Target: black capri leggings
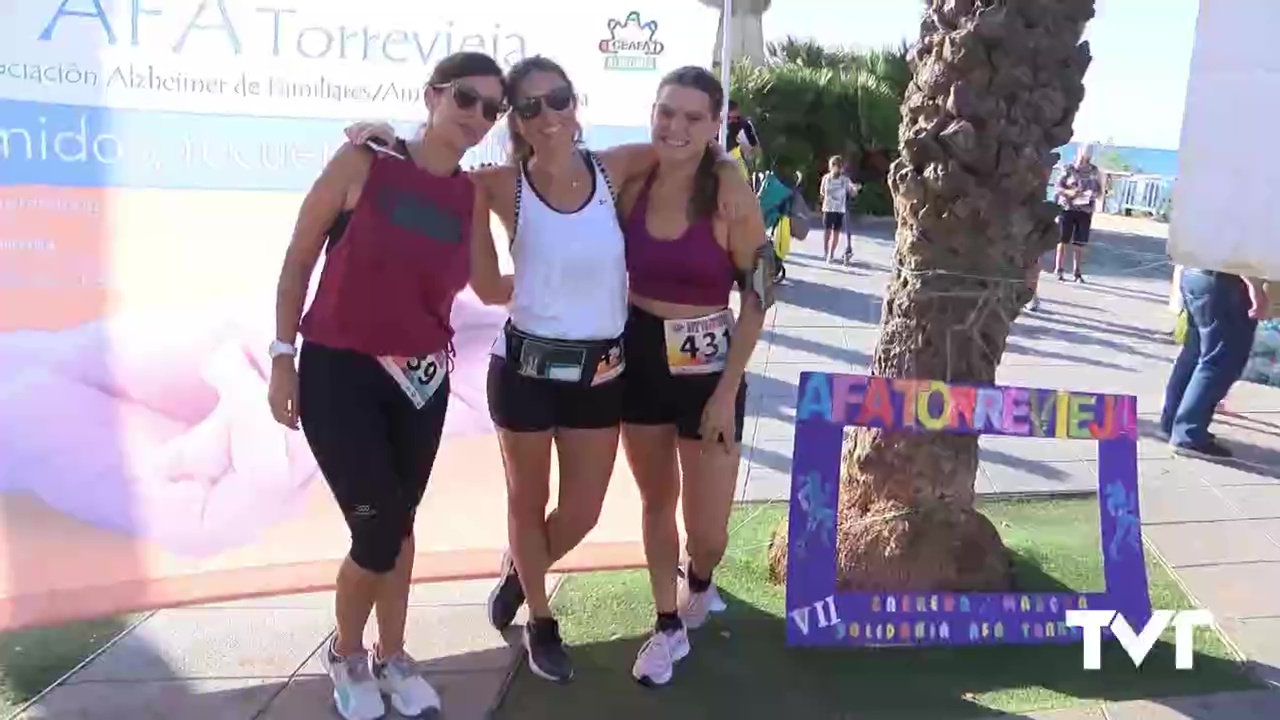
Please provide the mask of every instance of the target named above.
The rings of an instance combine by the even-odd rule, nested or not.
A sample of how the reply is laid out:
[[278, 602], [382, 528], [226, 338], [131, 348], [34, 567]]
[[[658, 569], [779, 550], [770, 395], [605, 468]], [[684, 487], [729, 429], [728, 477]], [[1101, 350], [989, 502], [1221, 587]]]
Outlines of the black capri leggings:
[[379, 574], [392, 571], [404, 540], [412, 535], [416, 509], [424, 493], [440, 444], [448, 404], [449, 382], [447, 378], [429, 401], [418, 410], [387, 371], [372, 356], [306, 342], [301, 349], [299, 360], [299, 412], [302, 428], [319, 467], [343, 513], [351, 533], [350, 558], [362, 569]]

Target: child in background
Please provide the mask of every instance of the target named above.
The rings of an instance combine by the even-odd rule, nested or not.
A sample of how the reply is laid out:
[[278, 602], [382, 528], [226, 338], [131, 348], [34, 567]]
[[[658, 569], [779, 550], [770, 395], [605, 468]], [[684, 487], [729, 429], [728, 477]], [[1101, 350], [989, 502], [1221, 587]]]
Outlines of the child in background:
[[851, 180], [843, 174], [843, 159], [839, 156], [832, 156], [829, 161], [829, 172], [821, 178], [820, 193], [824, 232], [824, 257], [827, 263], [832, 263], [838, 246], [839, 235], [844, 228], [847, 200], [856, 190]]

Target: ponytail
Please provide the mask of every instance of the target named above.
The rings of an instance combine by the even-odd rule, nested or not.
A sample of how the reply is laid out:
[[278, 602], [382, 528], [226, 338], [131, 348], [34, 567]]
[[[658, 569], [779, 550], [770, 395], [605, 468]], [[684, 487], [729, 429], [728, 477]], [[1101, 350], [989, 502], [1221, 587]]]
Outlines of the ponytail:
[[718, 210], [719, 188], [719, 178], [716, 167], [719, 155], [717, 146], [708, 145], [695, 171], [693, 192], [690, 199], [689, 208], [692, 218], [699, 220], [709, 220], [714, 218]]

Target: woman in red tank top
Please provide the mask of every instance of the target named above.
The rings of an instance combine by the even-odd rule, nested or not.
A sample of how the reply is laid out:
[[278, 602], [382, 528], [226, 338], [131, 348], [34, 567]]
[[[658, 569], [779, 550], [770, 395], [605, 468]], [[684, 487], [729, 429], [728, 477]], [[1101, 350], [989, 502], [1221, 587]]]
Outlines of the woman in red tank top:
[[[488, 213], [469, 177], [458, 169], [461, 156], [484, 137], [504, 109], [505, 85], [495, 60], [481, 53], [456, 53], [438, 62], [423, 93], [431, 116], [419, 140], [380, 149], [347, 144], [332, 158], [304, 200], [279, 280], [269, 399], [276, 420], [294, 429], [300, 425], [350, 529], [352, 546], [338, 573], [336, 601], [337, 630], [321, 659], [333, 682], [336, 710], [348, 720], [382, 717], [386, 712], [384, 693], [401, 715], [415, 717], [439, 707], [439, 697], [404, 652], [404, 630], [414, 554], [413, 522], [438, 450], [448, 404], [453, 332], [449, 315], [455, 298], [472, 276], [472, 254], [487, 238]], [[471, 284], [484, 303], [503, 304], [511, 294], [494, 275], [485, 274]], [[317, 291], [305, 318], [300, 321], [310, 278], [327, 238], [329, 248]], [[370, 654], [361, 641], [369, 615], [376, 607], [378, 640]], [[299, 329], [306, 341], [299, 351], [293, 347]]]

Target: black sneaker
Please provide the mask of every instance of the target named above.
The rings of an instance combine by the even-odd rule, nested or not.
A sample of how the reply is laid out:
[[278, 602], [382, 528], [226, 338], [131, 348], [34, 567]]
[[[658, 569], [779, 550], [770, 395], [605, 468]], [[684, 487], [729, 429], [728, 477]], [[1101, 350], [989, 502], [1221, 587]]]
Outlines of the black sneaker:
[[534, 618], [525, 627], [525, 639], [529, 668], [536, 675], [551, 682], [566, 683], [572, 679], [574, 673], [571, 661], [559, 632], [557, 621], [551, 618]]
[[508, 550], [503, 556], [501, 576], [488, 598], [488, 614], [492, 626], [502, 632], [512, 624], [519, 610], [525, 602], [526, 598], [511, 555]]
[[1230, 450], [1215, 440], [1211, 440], [1200, 444], [1190, 445], [1171, 445], [1172, 451], [1175, 455], [1206, 460], [1221, 460], [1230, 459], [1234, 456]]
[[1084, 283], [1085, 281], [1083, 276], [1081, 272], [1077, 270], [1073, 275], [1073, 280], [1077, 283]]

